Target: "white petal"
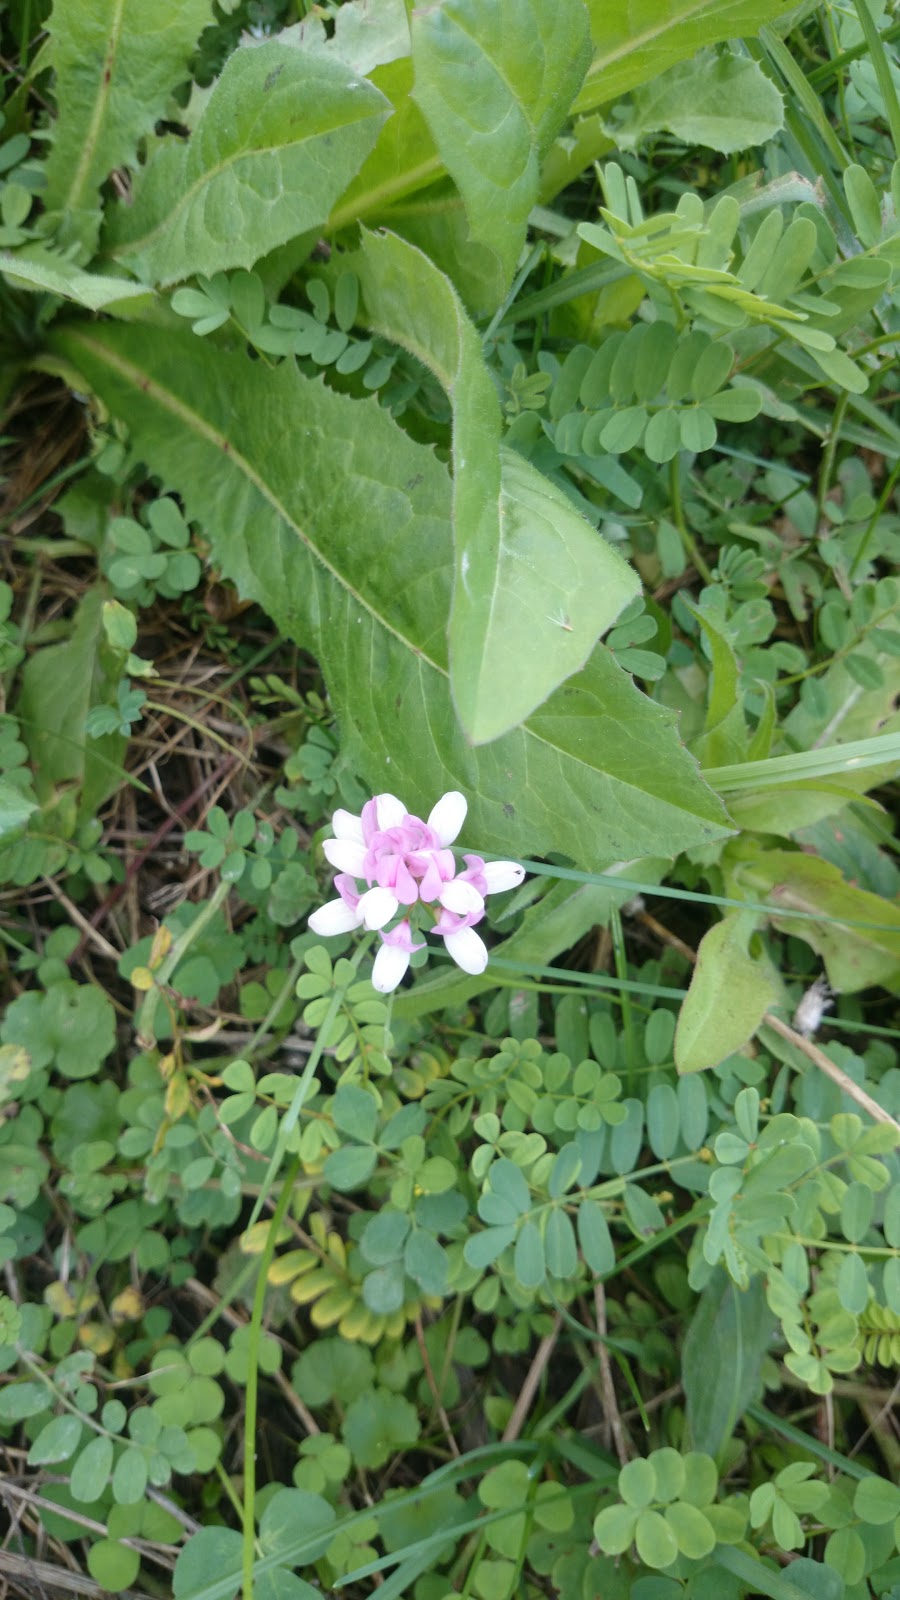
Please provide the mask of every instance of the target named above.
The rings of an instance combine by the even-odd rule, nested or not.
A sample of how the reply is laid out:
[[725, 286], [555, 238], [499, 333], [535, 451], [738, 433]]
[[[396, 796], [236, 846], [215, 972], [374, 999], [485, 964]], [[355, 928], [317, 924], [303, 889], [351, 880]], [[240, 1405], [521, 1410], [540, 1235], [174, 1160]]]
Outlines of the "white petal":
[[479, 975], [484, 972], [488, 961], [488, 951], [483, 941], [473, 928], [469, 927], [444, 936], [446, 948], [453, 960], [466, 972], [472, 975]]
[[388, 889], [376, 886], [362, 895], [359, 902], [359, 909], [366, 928], [372, 930], [383, 928], [395, 914], [398, 908], [398, 902], [395, 895]]
[[348, 932], [360, 926], [362, 919], [360, 912], [347, 906], [343, 900], [337, 899], [326, 904], [314, 912], [308, 919], [308, 927], [319, 936], [329, 937]]
[[339, 808], [332, 817], [332, 825], [334, 833], [336, 839], [344, 840], [349, 839], [360, 844], [364, 842], [361, 818], [343, 809]]
[[371, 982], [378, 993], [390, 993], [398, 986], [405, 974], [409, 965], [409, 954], [396, 946], [382, 944], [376, 956], [373, 968]]
[[467, 812], [467, 801], [459, 791], [449, 791], [442, 796], [430, 813], [428, 820], [428, 826], [433, 829], [444, 846], [450, 845], [457, 837], [463, 825]]
[[323, 843], [323, 851], [329, 863], [340, 871], [357, 878], [364, 877], [364, 872], [366, 851], [363, 844], [349, 839], [326, 839]]
[[446, 884], [439, 897], [441, 905], [453, 912], [462, 915], [472, 912], [482, 912], [484, 908], [483, 897], [471, 883], [464, 879], [454, 879]]
[[524, 880], [525, 870], [520, 864], [510, 861], [497, 861], [485, 864], [484, 875], [487, 881], [487, 893], [494, 893], [501, 892], [517, 886]]
[[374, 797], [376, 806], [376, 814], [379, 830], [383, 831], [401, 825], [407, 813], [407, 808], [397, 797], [389, 793], [384, 793]]

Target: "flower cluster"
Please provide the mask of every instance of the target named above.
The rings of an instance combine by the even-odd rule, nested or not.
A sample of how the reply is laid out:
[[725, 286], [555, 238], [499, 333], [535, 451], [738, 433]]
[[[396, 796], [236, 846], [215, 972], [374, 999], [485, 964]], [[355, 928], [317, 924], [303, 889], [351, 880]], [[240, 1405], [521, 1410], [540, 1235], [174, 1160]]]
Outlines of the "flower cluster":
[[[511, 861], [486, 862], [477, 855], [464, 855], [465, 868], [459, 872], [451, 846], [466, 819], [467, 803], [462, 794], [451, 790], [435, 805], [426, 822], [408, 813], [401, 801], [389, 793], [376, 796], [364, 806], [360, 818], [339, 808], [333, 815], [334, 838], [324, 841], [323, 850], [330, 864], [338, 869], [335, 884], [340, 897], [323, 906], [308, 919], [312, 932], [330, 937], [360, 927], [379, 931], [382, 942], [374, 963], [372, 982], [377, 991], [387, 993], [395, 989], [405, 975], [412, 952], [424, 948], [424, 940], [414, 942], [414, 927], [426, 907], [434, 922], [424, 930], [441, 937], [451, 958], [465, 971], [476, 976], [485, 970], [489, 952], [474, 927], [484, 916], [486, 895], [515, 887], [524, 879], [524, 868]], [[402, 907], [402, 919], [388, 927]]]

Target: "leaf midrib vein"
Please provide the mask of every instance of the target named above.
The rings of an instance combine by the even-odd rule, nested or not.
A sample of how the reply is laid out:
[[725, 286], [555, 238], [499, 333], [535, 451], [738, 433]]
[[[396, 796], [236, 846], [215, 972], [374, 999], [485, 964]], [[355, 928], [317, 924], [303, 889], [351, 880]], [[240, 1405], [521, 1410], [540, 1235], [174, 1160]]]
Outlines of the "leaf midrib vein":
[[[328, 134], [356, 124], [345, 123], [334, 129], [321, 129], [286, 143], [243, 150], [229, 155], [212, 168], [207, 168], [175, 202], [169, 212], [157, 224], [141, 237], [125, 242], [113, 253], [119, 257], [126, 257], [145, 250], [153, 244], [159, 234], [165, 235], [175, 225], [179, 215], [190, 205], [201, 190], [228, 170], [232, 170], [244, 162], [267, 156], [289, 153]], [[281, 193], [268, 202], [272, 204], [285, 197], [283, 185]]]
[[697, 16], [705, 10], [714, 13], [715, 7], [707, 0], [694, 0], [693, 4], [676, 15], [671, 14], [660, 24], [653, 25], [638, 35], [631, 35], [619, 46], [595, 57], [591, 64], [578, 98], [597, 75], [616, 62], [652, 44], [673, 30], [695, 20]]
[[[192, 408], [108, 346], [94, 341], [79, 330], [71, 329], [72, 338], [133, 384], [137, 391], [148, 396], [223, 453], [226, 459], [237, 466], [265, 501], [274, 509], [341, 589], [365, 611], [372, 621], [390, 635], [416, 660], [419, 672], [425, 664], [445, 680], [449, 680], [449, 672], [386, 620], [346, 579], [325, 557], [252, 465], [223, 434]], [[564, 750], [524, 722], [509, 732], [520, 732], [551, 752], [555, 761], [564, 758], [613, 787], [645, 797], [651, 792], [629, 782], [622, 776], [592, 765], [573, 750]], [[680, 813], [684, 811], [684, 806], [676, 802], [673, 808]], [[662, 803], [667, 804], [663, 796], [653, 796]], [[423, 696], [423, 702], [428, 712], [427, 697]]]
[[118, 54], [126, 0], [115, 0], [108, 48], [101, 62], [100, 85], [81, 155], [74, 171], [64, 206], [65, 211], [76, 209], [81, 199], [99, 139], [100, 130], [112, 91], [113, 70]]

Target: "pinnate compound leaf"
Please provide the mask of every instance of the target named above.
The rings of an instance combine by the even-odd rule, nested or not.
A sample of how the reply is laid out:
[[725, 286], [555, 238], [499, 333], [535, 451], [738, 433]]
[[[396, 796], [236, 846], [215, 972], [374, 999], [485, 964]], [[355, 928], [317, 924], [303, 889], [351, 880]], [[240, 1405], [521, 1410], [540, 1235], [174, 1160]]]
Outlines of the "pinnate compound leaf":
[[696, 1072], [716, 1065], [746, 1044], [756, 1031], [768, 1009], [779, 1001], [781, 990], [775, 974], [765, 961], [753, 959], [747, 947], [753, 919], [738, 911], [727, 916], [705, 934], [699, 946], [697, 963], [680, 1013], [675, 1038], [675, 1060], [679, 1073]]
[[[411, 441], [375, 401], [360, 402], [338, 394], [286, 364], [274, 370], [201, 344], [188, 332], [109, 325], [60, 331], [53, 340], [130, 429], [145, 462], [182, 495], [186, 518], [214, 531], [215, 560], [245, 596], [261, 602], [284, 633], [318, 654], [342, 730], [345, 760], [379, 790], [387, 770], [412, 809], [426, 814], [440, 789], [459, 788], [470, 800], [466, 836], [500, 855], [561, 850], [586, 867], [677, 851], [728, 832], [726, 813], [677, 739], [673, 713], [646, 700], [603, 647], [521, 727], [482, 749], [472, 750], [457, 725], [449, 690], [445, 637], [449, 604], [451, 545], [449, 477], [432, 452]], [[297, 469], [297, 440], [303, 440], [303, 472]]]
[[581, 84], [590, 56], [587, 15], [581, 0], [470, 0], [448, 0], [413, 11], [411, 32], [417, 98], [445, 165], [456, 183], [465, 203], [472, 239], [492, 248], [501, 260], [506, 279], [513, 275], [524, 239], [528, 216], [538, 196], [540, 158], [547, 152]]
[[53, 128], [53, 141], [46, 167], [47, 184], [44, 199], [48, 211], [62, 215], [59, 239], [66, 244], [76, 241], [91, 254], [100, 230], [99, 188], [115, 167], [134, 165], [138, 141], [152, 133], [156, 122], [165, 114], [170, 91], [189, 76], [188, 63], [199, 34], [212, 17], [209, 0], [71, 0], [55, 0], [49, 24], [51, 60], [55, 70], [58, 116]]
[[[774, 83], [751, 58], [729, 54], [721, 55], [706, 52], [698, 58], [675, 65], [636, 92], [623, 128], [626, 140], [637, 140], [649, 133], [666, 130], [690, 145], [698, 144], [728, 154], [762, 144], [779, 132], [783, 124], [783, 100]], [[623, 133], [616, 127], [620, 142]]]
[[613, 548], [578, 514], [567, 497], [514, 451], [500, 451], [501, 416], [496, 391], [483, 360], [479, 340], [448, 278], [424, 255], [396, 235], [367, 235], [351, 264], [360, 281], [367, 320], [373, 329], [407, 348], [433, 371], [453, 404], [453, 517], [456, 572], [450, 626], [450, 682], [459, 719], [474, 744], [487, 743], [521, 723], [555, 688], [584, 664], [593, 646], [640, 587], [638, 577]]
[[240, 48], [230, 57], [205, 106], [190, 141], [169, 139], [159, 148], [143, 174], [132, 206], [114, 213], [112, 252], [146, 281], [166, 285], [197, 273], [210, 277], [218, 271], [251, 267], [256, 260], [303, 232], [320, 226], [374, 145], [390, 107], [380, 92], [343, 62], [321, 53], [308, 54], [275, 39], [258, 46]]
[[642, 84], [648, 83], [674, 64], [692, 57], [705, 46], [728, 39], [755, 35], [763, 25], [790, 9], [789, 0], [588, 0], [594, 55], [574, 109], [581, 113], [606, 104]]

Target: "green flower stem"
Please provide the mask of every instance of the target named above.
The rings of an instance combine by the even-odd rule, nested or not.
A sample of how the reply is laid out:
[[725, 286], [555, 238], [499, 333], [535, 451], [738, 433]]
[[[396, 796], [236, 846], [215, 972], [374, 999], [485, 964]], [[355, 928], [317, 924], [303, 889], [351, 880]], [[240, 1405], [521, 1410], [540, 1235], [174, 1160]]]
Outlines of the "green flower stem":
[[242, 1567], [242, 1600], [254, 1600], [256, 1438], [258, 1401], [258, 1354], [266, 1292], [268, 1271], [271, 1265], [280, 1227], [292, 1196], [294, 1182], [300, 1171], [301, 1162], [298, 1154], [293, 1159], [285, 1174], [280, 1194], [271, 1219], [259, 1265], [248, 1338], [249, 1365], [245, 1405], [244, 1470], [242, 1526], [243, 1540]]
[[[273, 1258], [280, 1227], [291, 1199], [301, 1168], [301, 1158], [296, 1154], [285, 1172], [279, 1197], [270, 1220], [260, 1261], [248, 1336], [249, 1363], [245, 1405], [242, 1584], [243, 1600], [254, 1600], [256, 1454], [259, 1372], [258, 1357], [269, 1267]], [[355, 979], [360, 962], [371, 945], [371, 937], [361, 941], [349, 962], [346, 979], [336, 988], [289, 1107], [282, 1120], [277, 1141], [248, 1225], [248, 1231], [256, 1222], [281, 1165], [289, 1137], [298, 1122], [301, 1109], [307, 1098], [333, 1023], [349, 988]]]
[[154, 974], [154, 985], [147, 993], [139, 1011], [137, 1026], [138, 1041], [147, 1049], [156, 1043], [155, 1019], [161, 991], [167, 983], [188, 950], [223, 905], [232, 887], [232, 883], [221, 881], [210, 899], [183, 934], [173, 944], [164, 960]]
[[292, 1100], [281, 1122], [275, 1148], [247, 1226], [248, 1230], [257, 1222], [287, 1149], [287, 1142], [298, 1122], [301, 1109], [306, 1100], [313, 1077], [325, 1048], [325, 1042], [347, 992], [356, 975], [357, 970], [363, 956], [373, 943], [370, 937], [361, 941], [349, 962], [349, 972], [345, 981], [335, 989], [329, 1008], [317, 1034], [316, 1040], [299, 1081]]
[[304, 965], [303, 957], [295, 961], [287, 975], [282, 986], [256, 1030], [247, 1047], [247, 1055], [252, 1057], [271, 1030], [280, 1010], [292, 992]]
[[677, 455], [672, 460], [670, 468], [670, 484], [672, 516], [684, 549], [689, 560], [707, 585], [713, 582], [712, 572], [702, 555], [687, 525], [682, 503], [679, 459]]

